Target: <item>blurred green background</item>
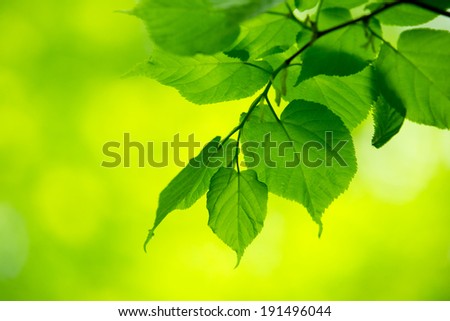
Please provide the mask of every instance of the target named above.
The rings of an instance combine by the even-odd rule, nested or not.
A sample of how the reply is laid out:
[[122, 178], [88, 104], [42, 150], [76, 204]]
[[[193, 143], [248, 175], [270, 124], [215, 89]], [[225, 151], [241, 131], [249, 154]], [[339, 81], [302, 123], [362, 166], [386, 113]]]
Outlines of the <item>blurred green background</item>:
[[204, 197], [190, 210], [173, 212], [160, 227], [146, 255], [141, 246], [153, 221], [159, 193], [179, 170], [173, 163], [167, 168], [138, 167], [109, 169], [101, 166], [103, 144], [109, 141], [123, 141], [123, 133], [130, 133], [133, 140], [157, 142], [170, 141], [177, 132], [185, 140], [191, 132], [204, 144], [216, 135], [225, 135], [235, 126], [241, 112], [246, 110], [250, 100], [206, 106], [195, 106], [182, 99], [176, 91], [145, 78], [121, 79], [122, 75], [148, 56], [146, 33], [139, 20], [113, 10], [133, 8], [133, 0], [43, 0], [1, 0], [0, 5], [0, 299], [5, 300], [450, 300], [450, 132], [408, 123], [394, 140], [379, 151], [370, 146], [372, 130], [370, 121], [357, 128], [355, 141], [359, 160], [359, 172], [348, 190], [324, 214], [325, 229], [321, 239], [317, 239], [317, 229], [302, 206], [274, 196], [270, 197], [266, 224], [261, 234], [248, 249], [239, 268], [234, 269], [235, 256], [208, 228]]

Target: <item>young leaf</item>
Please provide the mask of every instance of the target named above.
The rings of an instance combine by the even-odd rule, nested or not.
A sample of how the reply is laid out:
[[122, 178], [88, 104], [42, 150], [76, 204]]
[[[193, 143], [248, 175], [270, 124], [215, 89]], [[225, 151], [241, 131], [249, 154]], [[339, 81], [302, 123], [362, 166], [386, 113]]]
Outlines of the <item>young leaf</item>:
[[193, 55], [198, 53], [213, 54], [222, 51], [231, 45], [239, 35], [239, 24], [246, 19], [265, 11], [282, 2], [282, 0], [251, 0], [247, 1], [225, 0], [141, 0], [132, 13], [145, 21], [153, 40], [158, 46], [169, 52], [180, 55]]
[[403, 32], [400, 36], [396, 50], [388, 44], [384, 44], [376, 64], [379, 81], [379, 87], [388, 104], [399, 110], [404, 108], [406, 112], [406, 118], [416, 122], [441, 128], [450, 128], [450, 83], [447, 78], [450, 73], [450, 50], [450, 33], [442, 30], [418, 29]]
[[324, 106], [306, 101], [297, 100], [290, 103], [283, 112], [279, 122], [274, 116], [270, 108], [265, 105], [260, 105], [253, 111], [243, 129], [242, 134], [242, 149], [245, 156], [246, 165], [257, 172], [259, 179], [267, 185], [270, 192], [297, 202], [305, 206], [313, 219], [321, 226], [321, 215], [336, 197], [346, 190], [356, 171], [356, 163], [354, 147], [350, 133], [341, 120]]
[[[301, 31], [301, 27], [291, 19], [286, 16], [272, 15], [265, 14], [254, 18], [246, 22], [242, 25], [242, 30], [241, 35], [237, 42], [230, 51], [225, 53], [232, 57], [237, 57], [242, 60], [255, 59], [261, 58], [271, 54], [283, 52], [292, 46], [295, 42], [297, 34]], [[241, 53], [245, 53], [244, 57]]]
[[267, 186], [258, 180], [256, 172], [249, 170], [238, 172], [230, 168], [222, 168], [213, 176], [207, 196], [207, 206], [209, 213], [209, 225], [215, 234], [230, 247], [236, 252], [238, 259], [238, 264], [246, 248], [260, 232], [263, 226], [267, 210], [268, 193]]
[[374, 108], [374, 114], [375, 130], [374, 135], [372, 139], [372, 145], [377, 148], [381, 148], [383, 146], [394, 136], [399, 132], [403, 124], [404, 120], [404, 116], [396, 109], [390, 106], [386, 101], [382, 95], [380, 95], [376, 104]]
[[373, 69], [369, 67], [356, 74], [344, 77], [319, 75], [309, 79], [301, 83], [291, 91], [291, 98], [303, 99], [309, 101], [319, 103], [326, 106], [342, 119], [347, 128], [351, 130], [364, 120], [367, 116], [373, 103], [376, 99], [377, 93], [373, 85]]
[[199, 104], [204, 104], [235, 100], [251, 96], [268, 82], [272, 70], [270, 65], [263, 61], [242, 62], [238, 59], [229, 57], [223, 54], [219, 54], [212, 56], [199, 55], [192, 57], [179, 57], [155, 50], [148, 62], [138, 67], [134, 74], [147, 76], [156, 80], [165, 85], [174, 87], [189, 101]]
[[216, 137], [204, 147], [198, 156], [190, 160], [189, 164], [176, 176], [160, 194], [158, 206], [155, 221], [144, 246], [149, 242], [153, 235], [154, 231], [169, 213], [176, 209], [186, 209], [192, 206], [208, 189], [211, 177], [223, 166], [229, 166], [233, 160], [236, 146], [236, 142], [232, 140], [228, 140], [225, 144], [220, 145], [220, 137]]

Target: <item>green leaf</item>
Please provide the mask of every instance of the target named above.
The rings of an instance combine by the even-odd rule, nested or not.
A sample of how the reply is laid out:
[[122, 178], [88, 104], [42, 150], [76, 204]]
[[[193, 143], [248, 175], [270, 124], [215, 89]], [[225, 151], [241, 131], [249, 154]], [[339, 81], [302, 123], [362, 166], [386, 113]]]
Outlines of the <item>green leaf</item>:
[[252, 96], [256, 91], [264, 86], [270, 78], [272, 70], [270, 65], [263, 61], [257, 61], [243, 62], [238, 59], [229, 57], [223, 54], [219, 54], [212, 56], [199, 55], [192, 57], [179, 57], [155, 50], [152, 56], [148, 62], [138, 67], [132, 74], [147, 76], [156, 80], [165, 85], [174, 87], [189, 101], [199, 104], [204, 104], [235, 100]]
[[437, 14], [426, 10], [412, 4], [401, 4], [383, 12], [377, 15], [377, 19], [383, 24], [387, 25], [404, 26], [413, 26], [423, 24], [432, 20], [437, 17]]
[[233, 161], [236, 145], [236, 141], [230, 140], [221, 146], [220, 141], [220, 137], [216, 137], [203, 148], [199, 155], [190, 160], [189, 164], [176, 176], [160, 194], [159, 202], [153, 227], [149, 232], [149, 235], [144, 246], [148, 243], [153, 236], [154, 231], [165, 218], [170, 213], [176, 209], [186, 209], [190, 207], [201, 197], [205, 194], [209, 187], [210, 180], [217, 171], [223, 166], [228, 166]]
[[399, 132], [403, 124], [404, 120], [404, 116], [396, 109], [390, 106], [386, 101], [382, 95], [380, 95], [374, 109], [374, 114], [375, 130], [374, 135], [372, 139], [372, 145], [377, 148], [381, 148]]
[[227, 14], [231, 16], [235, 19], [242, 21], [256, 16], [280, 4], [285, 2], [285, 0], [203, 0], [206, 2], [210, 2], [214, 10], [226, 10]]
[[323, 0], [323, 4], [322, 7], [323, 9], [328, 8], [335, 8], [339, 7], [342, 8], [351, 9], [367, 3], [367, 0]]
[[356, 74], [344, 77], [334, 76], [318, 75], [303, 82], [297, 87], [291, 90], [289, 99], [302, 99], [313, 102], [319, 103], [326, 106], [342, 119], [347, 128], [351, 130], [363, 121], [367, 117], [373, 103], [376, 99], [377, 93], [373, 85], [373, 72], [371, 67], [369, 67]]
[[[354, 147], [350, 133], [338, 116], [334, 114], [324, 106], [306, 101], [297, 100], [290, 103], [283, 112], [279, 122], [274, 116], [270, 108], [264, 105], [258, 106], [250, 116], [242, 131], [242, 150], [245, 156], [246, 165], [257, 172], [259, 179], [267, 185], [270, 192], [304, 205], [315, 222], [321, 226], [321, 215], [336, 197], [346, 190], [356, 171], [356, 163]], [[338, 148], [339, 160], [335, 153]]]
[[306, 50], [303, 59], [303, 68], [297, 83], [320, 74], [340, 76], [346, 76], [361, 71], [371, 63], [376, 57], [377, 49], [380, 43], [378, 39], [369, 38], [364, 26], [359, 24], [347, 27], [334, 32], [319, 39], [313, 46]]
[[396, 50], [388, 44], [383, 45], [376, 66], [378, 74], [380, 90], [388, 103], [398, 110], [406, 109], [406, 118], [419, 123], [444, 128], [450, 128], [450, 83], [447, 78], [450, 73], [450, 50], [450, 33], [443, 30], [417, 29], [403, 32], [400, 36]]
[[262, 229], [266, 215], [267, 209], [268, 191], [267, 186], [258, 180], [256, 172], [252, 170], [237, 172], [233, 169], [229, 168], [222, 168], [213, 176], [207, 196], [207, 206], [209, 213], [209, 225], [215, 234], [224, 242], [236, 252], [238, 259], [238, 264], [247, 246], [252, 242]]
[[[331, 8], [340, 8], [351, 9], [366, 3], [368, 1], [366, 0], [323, 0], [322, 7], [321, 6], [322, 9]], [[318, 4], [319, 0], [296, 0], [296, 6], [300, 11], [305, 10], [313, 8]]]
[[295, 5], [298, 10], [303, 11], [308, 10], [313, 8], [317, 5], [318, 1], [319, 0], [295, 0]]
[[291, 19], [285, 16], [271, 15], [261, 15], [242, 24], [242, 31], [236, 45], [226, 54], [232, 57], [237, 57], [242, 60], [255, 59], [261, 58], [269, 55], [286, 51], [295, 43], [297, 34], [301, 31], [301, 27]]
[[239, 24], [243, 21], [259, 14], [284, 1], [281, 0], [249, 0], [245, 1], [231, 0], [141, 0], [132, 13], [144, 21], [154, 42], [163, 49], [174, 54], [191, 56], [198, 53], [213, 54], [222, 51], [231, 45], [239, 35]]
[[325, 30], [336, 26], [351, 20], [352, 18], [351, 14], [349, 10], [345, 8], [328, 8], [320, 10], [320, 18], [318, 22], [318, 30]]

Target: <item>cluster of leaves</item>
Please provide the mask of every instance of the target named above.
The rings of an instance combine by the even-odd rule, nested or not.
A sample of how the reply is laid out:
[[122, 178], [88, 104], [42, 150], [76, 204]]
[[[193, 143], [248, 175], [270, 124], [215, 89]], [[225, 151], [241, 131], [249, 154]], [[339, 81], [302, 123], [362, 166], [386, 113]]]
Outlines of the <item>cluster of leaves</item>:
[[[201, 105], [247, 98], [261, 90], [247, 112], [242, 115], [239, 124], [223, 139], [215, 138], [170, 183], [161, 193], [155, 221], [145, 244], [152, 238], [154, 231], [172, 210], [188, 208], [206, 193], [210, 228], [236, 252], [239, 261], [247, 247], [262, 229], [267, 209], [268, 191], [304, 205], [314, 221], [322, 227], [321, 218], [324, 211], [349, 185], [357, 169], [351, 131], [372, 113], [375, 129], [372, 144], [378, 149], [398, 133], [405, 119], [440, 128], [450, 128], [450, 83], [447, 78], [450, 73], [450, 34], [446, 31], [412, 27], [401, 33], [396, 45], [383, 39], [383, 25], [417, 26], [432, 20], [439, 15], [449, 16], [450, 0], [383, 1], [379, 0], [141, 0], [132, 12], [146, 23], [154, 47], [150, 59], [135, 70], [135, 74], [147, 75], [165, 85], [175, 87], [187, 100]], [[347, 141], [341, 152], [346, 162], [311, 167], [301, 163], [294, 167], [285, 167], [307, 141], [319, 141], [326, 148], [311, 150], [314, 157], [323, 159], [336, 142]], [[262, 142], [268, 132], [277, 143], [288, 141], [293, 145], [289, 152], [274, 156], [275, 167], [259, 162], [255, 166], [241, 146], [247, 142]], [[209, 159], [220, 159], [223, 166], [211, 166]], [[328, 131], [334, 133], [330, 142], [324, 138]], [[274, 108], [275, 104], [283, 108], [280, 117]], [[254, 151], [263, 158], [265, 153], [261, 147]], [[241, 170], [239, 160], [240, 153], [246, 166]]]

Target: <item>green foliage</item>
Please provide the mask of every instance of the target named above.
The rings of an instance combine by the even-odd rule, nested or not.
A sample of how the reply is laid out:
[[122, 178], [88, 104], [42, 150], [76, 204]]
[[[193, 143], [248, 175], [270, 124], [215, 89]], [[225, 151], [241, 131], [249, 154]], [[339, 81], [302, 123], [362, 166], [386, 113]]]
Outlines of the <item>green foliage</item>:
[[[434, 13], [410, 4], [404, 4], [394, 8], [392, 10], [386, 11], [377, 16], [377, 19], [382, 23], [386, 25], [407, 26], [411, 26], [423, 24], [434, 19], [437, 15]], [[377, 7], [376, 3], [374, 7]]]
[[284, 1], [281, 0], [249, 0], [245, 1], [229, 0], [142, 0], [132, 13], [144, 20], [155, 43], [166, 51], [181, 55], [191, 55], [199, 53], [212, 54], [222, 51], [232, 44], [239, 35], [240, 23]]
[[450, 83], [447, 78], [450, 73], [450, 33], [446, 31], [441, 31], [426, 29], [418, 29], [402, 32], [396, 48], [387, 43], [383, 44], [376, 66], [380, 79], [379, 84], [381, 92], [389, 104], [406, 110], [406, 118], [416, 122], [441, 128], [450, 128]]
[[251, 170], [238, 172], [230, 168], [221, 168], [211, 179], [210, 187], [207, 197], [207, 205], [210, 215], [208, 224], [214, 232], [229, 246], [236, 252], [239, 262], [246, 248], [260, 232], [263, 226], [267, 210], [268, 191], [266, 185], [259, 181], [255, 172]]
[[318, 30], [325, 30], [339, 25], [345, 22], [352, 20], [352, 17], [350, 12], [348, 9], [340, 7], [333, 8], [325, 8], [320, 11], [320, 19], [318, 22]]
[[207, 144], [199, 155], [192, 159], [189, 163], [168, 185], [161, 193], [159, 199], [159, 203], [153, 228], [150, 231], [145, 246], [152, 237], [154, 233], [154, 231], [169, 213], [176, 209], [185, 209], [191, 206], [201, 197], [207, 192], [209, 186], [209, 182], [213, 176], [221, 167], [228, 166], [232, 163], [234, 156], [235, 149], [231, 148], [236, 144], [233, 140], [229, 140], [223, 145], [220, 144], [220, 137], [217, 137]]
[[307, 10], [313, 8], [318, 4], [318, 0], [294, 0], [295, 6], [298, 9], [302, 11]]
[[370, 110], [372, 104], [376, 99], [377, 94], [376, 90], [373, 86], [373, 70], [368, 66], [367, 68], [358, 73], [343, 77], [335, 76], [319, 75], [302, 82], [293, 90], [292, 96], [302, 97], [305, 100], [319, 103], [326, 106], [338, 116], [350, 130], [354, 128], [366, 118]]
[[272, 54], [284, 52], [289, 49], [296, 40], [297, 35], [301, 30], [300, 26], [287, 16], [271, 15], [266, 14], [257, 17], [244, 23], [242, 26], [241, 35], [237, 42], [227, 54], [230, 56], [240, 58], [245, 61], [251, 59], [258, 59]]
[[376, 148], [380, 148], [386, 144], [389, 140], [399, 132], [404, 122], [404, 111], [400, 112], [388, 104], [382, 95], [380, 95], [376, 104], [374, 108], [374, 115], [375, 131], [372, 140], [372, 145], [376, 147]]
[[243, 62], [236, 58], [229, 57], [222, 53], [211, 56], [199, 55], [191, 57], [181, 57], [155, 50], [148, 62], [139, 66], [133, 73], [144, 75], [156, 79], [162, 84], [174, 87], [189, 101], [199, 104], [215, 103], [249, 97], [266, 84], [270, 77], [272, 71], [271, 67], [267, 62], [261, 61], [251, 61]]
[[[255, 150], [261, 160], [252, 166], [252, 161], [248, 161], [247, 165], [258, 173], [258, 178], [268, 186], [270, 192], [304, 205], [314, 220], [321, 226], [321, 218], [322, 214], [332, 201], [347, 188], [356, 170], [356, 162], [351, 135], [339, 118], [324, 106], [304, 101], [296, 100], [289, 104], [278, 119], [267, 105], [261, 105], [253, 111], [243, 127], [242, 136], [242, 144], [253, 142], [263, 142], [267, 134], [271, 134], [271, 140], [278, 146], [284, 143], [287, 147], [276, 152], [268, 154], [265, 146], [260, 146]], [[329, 153], [339, 141], [345, 142], [340, 154], [347, 164], [340, 164], [329, 159]], [[314, 142], [317, 147], [312, 148], [305, 153], [304, 146], [310, 142]], [[332, 133], [333, 137], [327, 138], [326, 132]]]
[[[331, 8], [337, 8], [337, 7], [349, 9], [359, 6], [367, 2], [366, 0], [323, 0], [322, 3], [322, 9]], [[310, 9], [316, 6], [321, 1], [317, 0], [296, 0], [296, 5], [299, 10], [303, 10]]]
[[322, 8], [327, 8], [334, 7], [332, 8], [338, 7], [345, 8], [349, 9], [354, 8], [366, 3], [368, 1], [366, 0], [323, 0], [323, 3]]
[[[199, 105], [239, 99], [251, 96], [264, 86], [238, 124], [221, 142], [219, 137], [210, 142], [161, 193], [155, 221], [147, 241], [152, 237], [155, 229], [171, 211], [189, 207], [207, 192], [207, 208], [209, 212], [209, 225], [215, 234], [237, 253], [239, 262], [246, 248], [261, 231], [266, 216], [268, 191], [303, 205], [322, 231], [322, 215], [331, 203], [348, 188], [357, 168], [351, 131], [372, 113], [375, 122], [372, 145], [379, 149], [399, 132], [405, 119], [440, 128], [450, 128], [450, 83], [447, 78], [450, 73], [450, 34], [445, 30], [415, 29], [411, 27], [425, 23], [440, 15], [449, 17], [450, 1], [419, 0], [415, 1], [316, 0], [234, 0], [141, 0], [132, 13], [144, 20], [154, 47], [150, 60], [137, 68], [134, 73], [148, 76], [177, 89], [187, 99]], [[384, 25], [408, 26], [400, 35], [397, 45], [383, 39]], [[279, 113], [273, 108], [274, 101], [283, 109]], [[212, 160], [221, 160], [220, 166], [213, 166]], [[360, 16], [353, 15], [364, 10], [365, 14]]]
[[303, 67], [299, 77], [298, 83], [309, 78], [320, 74], [342, 76], [350, 75], [359, 72], [369, 65], [376, 57], [376, 50], [373, 48], [379, 46], [379, 40], [375, 38], [369, 40], [366, 36], [367, 32], [363, 25], [352, 25], [336, 31], [325, 36], [316, 41], [314, 46], [307, 49], [303, 56]]

